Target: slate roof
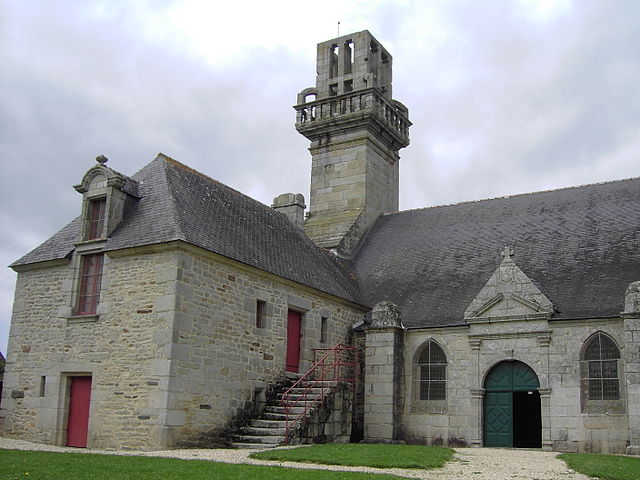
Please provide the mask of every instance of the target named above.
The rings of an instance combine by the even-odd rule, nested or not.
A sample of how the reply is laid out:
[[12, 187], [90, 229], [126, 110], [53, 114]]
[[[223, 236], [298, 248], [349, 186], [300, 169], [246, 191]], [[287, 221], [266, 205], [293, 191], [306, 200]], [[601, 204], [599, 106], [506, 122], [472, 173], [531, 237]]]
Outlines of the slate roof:
[[[555, 319], [568, 319], [618, 316], [623, 309], [624, 293], [629, 284], [640, 279], [640, 178], [407, 211], [382, 216], [362, 241], [352, 261], [341, 260], [315, 245], [282, 214], [164, 155], [160, 156], [133, 176], [140, 198], [107, 242], [106, 251], [180, 240], [310, 287], [367, 306], [386, 300], [399, 304], [406, 327], [452, 326], [464, 324], [464, 311], [502, 261], [500, 253], [506, 245], [514, 250], [514, 261], [556, 307]], [[48, 240], [11, 265], [18, 266], [67, 257], [72, 253], [81, 230], [78, 217]]]
[[[181, 240], [240, 262], [359, 304], [357, 280], [349, 265], [338, 260], [331, 253], [315, 246], [301, 230], [297, 228], [282, 214], [263, 204], [164, 155], [160, 155], [132, 177], [138, 184], [137, 193], [140, 198], [108, 240], [105, 251]], [[16, 266], [62, 258], [70, 255], [79, 236], [81, 220], [77, 218], [40, 246], [11, 265]]]
[[354, 258], [364, 303], [370, 306], [384, 299], [399, 304], [405, 327], [449, 326], [462, 324], [465, 310], [502, 261], [500, 253], [506, 245], [514, 249], [513, 260], [551, 301], [558, 311], [553, 318], [562, 319], [617, 316], [623, 311], [625, 290], [632, 281], [640, 280], [640, 178], [626, 180], [396, 213], [382, 216], [364, 239]]

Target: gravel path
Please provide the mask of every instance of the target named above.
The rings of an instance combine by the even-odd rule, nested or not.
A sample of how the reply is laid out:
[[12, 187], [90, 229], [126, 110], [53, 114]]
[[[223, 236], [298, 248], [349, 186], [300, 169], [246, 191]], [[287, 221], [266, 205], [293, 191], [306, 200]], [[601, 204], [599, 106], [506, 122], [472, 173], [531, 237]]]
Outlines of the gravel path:
[[143, 452], [121, 451], [111, 451], [92, 449], [82, 449], [39, 444], [0, 437], [0, 449], [12, 449], [63, 452], [171, 457], [185, 459], [209, 460], [230, 463], [242, 463], [260, 465], [276, 465], [295, 468], [386, 473], [411, 478], [427, 480], [457, 480], [462, 479], [485, 480], [589, 480], [589, 477], [577, 473], [567, 468], [564, 462], [556, 458], [557, 453], [518, 449], [460, 448], [456, 449], [455, 461], [448, 463], [443, 469], [435, 470], [383, 469], [363, 467], [332, 466], [286, 462], [261, 461], [247, 458], [251, 450], [229, 449], [190, 449]]

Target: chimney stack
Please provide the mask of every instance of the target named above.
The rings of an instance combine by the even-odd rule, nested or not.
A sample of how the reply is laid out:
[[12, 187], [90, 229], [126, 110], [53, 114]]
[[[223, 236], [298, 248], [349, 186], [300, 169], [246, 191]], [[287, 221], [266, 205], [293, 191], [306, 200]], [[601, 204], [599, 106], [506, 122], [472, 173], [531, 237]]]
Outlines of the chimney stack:
[[304, 218], [304, 211], [306, 207], [304, 197], [302, 194], [284, 193], [274, 198], [273, 201], [272, 208], [288, 217], [291, 222], [297, 227], [301, 229], [303, 228]]

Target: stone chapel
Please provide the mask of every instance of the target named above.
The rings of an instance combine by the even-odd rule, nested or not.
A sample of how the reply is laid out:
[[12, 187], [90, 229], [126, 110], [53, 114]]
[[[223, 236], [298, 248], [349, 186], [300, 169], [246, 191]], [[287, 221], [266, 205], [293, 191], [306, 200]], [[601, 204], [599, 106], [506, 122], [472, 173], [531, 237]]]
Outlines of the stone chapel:
[[51, 444], [110, 449], [159, 449], [193, 445], [275, 445], [283, 442], [330, 441], [399, 442], [440, 445], [525, 447], [574, 452], [640, 453], [640, 178], [398, 212], [399, 151], [409, 145], [409, 110], [392, 96], [392, 57], [367, 30], [317, 44], [316, 86], [302, 90], [297, 96], [295, 128], [310, 141], [311, 181], [308, 212], [303, 194], [284, 194], [265, 205], [163, 154], [131, 176], [116, 171], [104, 155], [78, 180], [79, 216], [42, 244], [10, 265], [18, 274], [0, 406], [0, 435]]

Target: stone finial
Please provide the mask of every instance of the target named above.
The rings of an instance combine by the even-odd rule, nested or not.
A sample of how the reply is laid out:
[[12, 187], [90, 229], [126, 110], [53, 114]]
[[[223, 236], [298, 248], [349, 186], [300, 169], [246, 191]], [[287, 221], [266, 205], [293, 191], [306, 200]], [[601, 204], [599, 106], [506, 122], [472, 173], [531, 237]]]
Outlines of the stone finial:
[[627, 289], [625, 295], [625, 309], [623, 314], [640, 314], [640, 281], [635, 281], [630, 284]]
[[374, 305], [371, 314], [372, 319], [370, 326], [372, 328], [403, 328], [400, 311], [397, 305], [387, 301], [383, 301]]
[[514, 251], [509, 246], [505, 246], [501, 253], [502, 257], [503, 255], [504, 261], [510, 261], [513, 259], [511, 258], [514, 254]]
[[100, 155], [96, 157], [96, 161], [100, 164], [103, 165], [107, 163], [108, 159], [107, 157], [103, 155]]

